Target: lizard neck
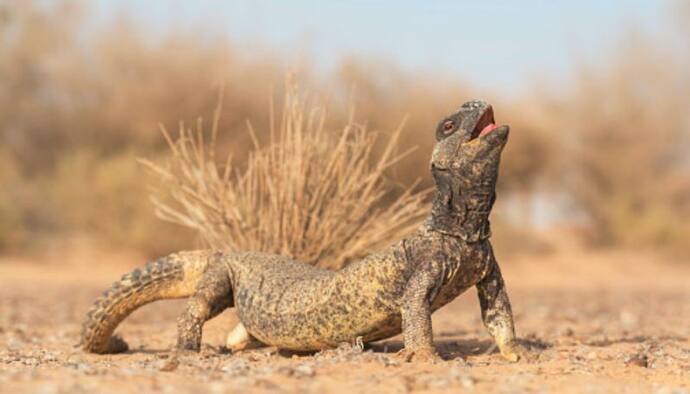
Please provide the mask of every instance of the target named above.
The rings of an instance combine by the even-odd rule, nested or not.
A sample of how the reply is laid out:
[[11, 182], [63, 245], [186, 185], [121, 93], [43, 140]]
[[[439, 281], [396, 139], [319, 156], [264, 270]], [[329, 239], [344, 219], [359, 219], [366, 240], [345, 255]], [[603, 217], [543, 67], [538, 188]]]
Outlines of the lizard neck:
[[434, 197], [431, 215], [427, 222], [431, 229], [445, 235], [456, 237], [468, 242], [479, 242], [490, 238], [491, 234], [489, 216], [496, 197], [494, 187], [480, 188], [474, 188], [465, 190], [450, 188], [439, 188]]

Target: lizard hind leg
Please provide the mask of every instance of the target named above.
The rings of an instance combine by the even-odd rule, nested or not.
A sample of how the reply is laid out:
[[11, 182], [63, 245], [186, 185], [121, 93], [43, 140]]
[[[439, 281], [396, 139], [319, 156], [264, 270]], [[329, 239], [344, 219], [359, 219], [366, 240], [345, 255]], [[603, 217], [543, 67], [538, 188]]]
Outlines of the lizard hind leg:
[[233, 306], [233, 294], [228, 267], [218, 258], [215, 262], [211, 263], [198, 283], [195, 293], [191, 296], [183, 313], [178, 319], [178, 331], [177, 350], [200, 351], [203, 324], [219, 314], [226, 309]]
[[88, 352], [100, 354], [122, 352], [127, 350], [127, 343], [119, 337], [111, 335], [122, 320], [139, 307], [157, 300], [187, 297], [191, 295], [196, 284], [197, 278], [205, 268], [208, 258], [208, 251], [195, 251], [193, 252], [182, 252], [164, 257], [126, 274], [99, 297], [88, 312], [82, 326], [80, 342], [78, 346]]

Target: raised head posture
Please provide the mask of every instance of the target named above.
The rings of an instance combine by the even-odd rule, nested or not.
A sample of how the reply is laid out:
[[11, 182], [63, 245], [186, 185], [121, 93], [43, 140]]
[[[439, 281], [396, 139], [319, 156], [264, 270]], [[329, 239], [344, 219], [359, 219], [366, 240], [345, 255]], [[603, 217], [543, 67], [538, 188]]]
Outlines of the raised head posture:
[[178, 321], [178, 350], [200, 350], [203, 324], [227, 308], [234, 307], [244, 328], [253, 340], [280, 348], [301, 351], [319, 350], [361, 338], [366, 343], [403, 333], [406, 358], [421, 360], [436, 358], [433, 344], [431, 314], [472, 286], [477, 286], [483, 321], [504, 358], [515, 361], [520, 357], [515, 337], [511, 308], [499, 267], [491, 248], [489, 216], [493, 203], [501, 153], [507, 141], [509, 126], [495, 126], [492, 107], [484, 101], [469, 101], [439, 123], [435, 132], [437, 141], [431, 160], [431, 169], [437, 188], [430, 217], [415, 233], [390, 247], [334, 272], [296, 261], [288, 257], [253, 252], [195, 251], [172, 254], [125, 275], [100, 297], [88, 314], [82, 330], [81, 345], [87, 352], [110, 353], [127, 350], [127, 343], [112, 334], [117, 325], [137, 307], [156, 300], [189, 297], [186, 309]]

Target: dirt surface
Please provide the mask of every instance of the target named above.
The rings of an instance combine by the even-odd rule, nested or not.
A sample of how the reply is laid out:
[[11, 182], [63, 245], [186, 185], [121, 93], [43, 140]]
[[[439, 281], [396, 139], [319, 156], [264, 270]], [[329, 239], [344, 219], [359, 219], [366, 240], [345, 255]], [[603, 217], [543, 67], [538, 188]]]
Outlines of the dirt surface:
[[221, 350], [225, 332], [236, 321], [232, 312], [227, 312], [207, 324], [202, 353], [174, 357], [168, 350], [175, 340], [175, 319], [183, 304], [179, 301], [158, 302], [140, 309], [118, 329], [132, 349], [127, 354], [102, 356], [85, 354], [74, 348], [84, 314], [97, 295], [135, 263], [144, 261], [139, 256], [76, 252], [69, 255], [50, 253], [60, 259], [0, 259], [0, 392], [43, 392], [47, 393], [110, 392], [383, 392], [400, 393], [412, 391], [541, 392], [597, 392], [690, 393], [690, 264], [667, 262], [653, 255], [622, 252], [586, 252], [574, 249], [545, 255], [508, 257], [499, 255], [516, 316], [519, 337], [534, 350], [535, 360], [513, 364], [503, 361], [495, 351], [481, 323], [474, 289], [434, 315], [433, 322], [437, 349], [445, 361], [433, 364], [404, 364], [394, 353], [402, 347], [398, 337], [363, 349], [357, 344], [345, 344], [341, 348], [310, 355], [290, 355], [263, 348], [233, 355]]

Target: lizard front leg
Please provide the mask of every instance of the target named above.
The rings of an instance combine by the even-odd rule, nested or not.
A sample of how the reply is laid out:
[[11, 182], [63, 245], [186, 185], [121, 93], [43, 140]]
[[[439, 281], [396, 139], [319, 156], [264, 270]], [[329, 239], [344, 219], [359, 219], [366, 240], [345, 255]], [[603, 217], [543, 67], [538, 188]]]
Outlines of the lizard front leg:
[[401, 310], [404, 346], [403, 355], [407, 361], [432, 361], [438, 359], [433, 343], [433, 339], [431, 315], [431, 301], [440, 288], [442, 279], [439, 264], [432, 263], [423, 266], [415, 272], [408, 282], [403, 295]]
[[495, 341], [502, 356], [509, 361], [518, 361], [522, 352], [521, 347], [516, 343], [512, 311], [505, 285], [498, 265], [491, 251], [490, 262], [491, 267], [489, 273], [476, 285], [481, 309], [482, 319], [489, 333]]

